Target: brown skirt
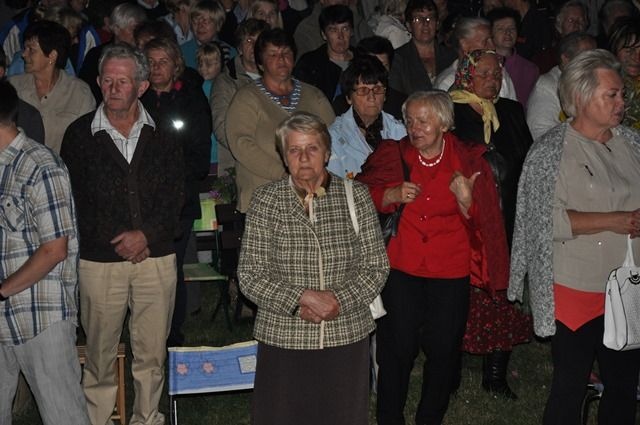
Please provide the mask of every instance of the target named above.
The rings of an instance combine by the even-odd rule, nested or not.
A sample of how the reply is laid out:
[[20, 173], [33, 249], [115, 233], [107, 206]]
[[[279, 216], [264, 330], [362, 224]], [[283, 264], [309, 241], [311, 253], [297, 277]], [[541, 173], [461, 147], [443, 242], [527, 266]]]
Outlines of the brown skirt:
[[283, 349], [259, 342], [258, 349], [255, 384], [252, 400], [252, 425], [368, 425], [369, 390], [369, 337], [360, 341], [349, 345], [318, 350], [299, 350]]

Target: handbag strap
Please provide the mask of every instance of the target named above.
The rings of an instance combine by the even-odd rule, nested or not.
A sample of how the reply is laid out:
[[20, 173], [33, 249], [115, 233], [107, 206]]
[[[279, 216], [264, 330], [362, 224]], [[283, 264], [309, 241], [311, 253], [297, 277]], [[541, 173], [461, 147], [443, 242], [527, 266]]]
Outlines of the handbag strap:
[[[406, 163], [403, 158], [401, 149], [398, 143], [398, 149], [403, 170], [403, 174], [404, 178], [403, 182], [408, 181], [409, 181], [410, 177], [410, 171], [407, 164]], [[406, 204], [405, 203], [401, 203], [397, 210], [398, 214], [398, 222], [400, 219], [400, 217], [404, 208]]]
[[350, 216], [354, 230], [357, 236], [359, 233], [359, 224], [357, 218], [353, 190], [353, 182], [351, 179], [343, 178], [347, 200], [348, 207]]
[[633, 250], [632, 244], [632, 240], [630, 235], [628, 235], [627, 240], [627, 250], [625, 260], [622, 266], [625, 267], [636, 267], [635, 264]]

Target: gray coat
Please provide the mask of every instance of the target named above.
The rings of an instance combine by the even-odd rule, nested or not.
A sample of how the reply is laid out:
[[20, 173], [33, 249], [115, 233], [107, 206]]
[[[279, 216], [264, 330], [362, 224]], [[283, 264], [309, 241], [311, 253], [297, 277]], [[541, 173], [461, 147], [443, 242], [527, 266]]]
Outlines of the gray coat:
[[[287, 178], [264, 185], [256, 190], [247, 213], [246, 225], [238, 269], [240, 287], [243, 293], [258, 306], [254, 335], [260, 342], [287, 349], [315, 349], [347, 345], [362, 340], [376, 327], [368, 306], [380, 292], [388, 274], [389, 266], [376, 212], [366, 187], [356, 182], [353, 187], [355, 207], [360, 230], [357, 236], [350, 217], [343, 180], [333, 175], [325, 196], [314, 198], [314, 205], [317, 222], [312, 224], [302, 204], [290, 186]], [[299, 298], [306, 289], [331, 290], [339, 301], [340, 311], [339, 316], [323, 325], [309, 323], [301, 319], [296, 308]], [[320, 281], [320, 267], [324, 276], [324, 289]]]
[[[519, 183], [516, 210], [516, 217], [511, 256], [510, 281], [508, 291], [508, 299], [522, 301], [525, 275], [529, 276], [528, 287], [534, 322], [534, 332], [542, 338], [555, 334], [555, 311], [553, 291], [553, 202], [557, 177], [564, 146], [565, 132], [568, 124], [564, 123], [553, 128], [534, 143], [530, 149], [524, 164]], [[640, 133], [628, 127], [619, 126], [612, 130], [627, 139], [640, 156]]]

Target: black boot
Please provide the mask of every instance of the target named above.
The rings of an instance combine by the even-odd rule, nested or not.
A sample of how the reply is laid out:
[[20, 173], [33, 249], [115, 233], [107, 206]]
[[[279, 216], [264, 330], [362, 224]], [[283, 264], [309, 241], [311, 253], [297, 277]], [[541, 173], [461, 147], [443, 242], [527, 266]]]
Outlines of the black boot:
[[511, 351], [496, 351], [483, 357], [483, 372], [482, 387], [487, 391], [504, 397], [505, 398], [514, 400], [518, 398], [516, 394], [509, 388], [506, 378], [507, 367], [511, 353]]

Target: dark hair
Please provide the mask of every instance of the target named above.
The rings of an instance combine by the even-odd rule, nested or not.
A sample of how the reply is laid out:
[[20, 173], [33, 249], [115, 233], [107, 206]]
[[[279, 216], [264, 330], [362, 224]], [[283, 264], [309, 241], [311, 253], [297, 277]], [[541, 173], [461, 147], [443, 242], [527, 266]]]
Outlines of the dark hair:
[[0, 103], [0, 124], [6, 126], [16, 123], [18, 112], [18, 96], [15, 88], [6, 80], [0, 80], [0, 98], [3, 100]]
[[269, 24], [264, 21], [260, 19], [252, 18], [248, 18], [241, 22], [238, 26], [234, 34], [234, 39], [236, 47], [240, 47], [246, 37], [259, 34], [269, 28]]
[[640, 42], [640, 20], [636, 18], [627, 17], [616, 20], [616, 24], [615, 29], [610, 36], [608, 41], [609, 49], [615, 56], [621, 49], [629, 47]]
[[150, 35], [151, 39], [160, 38], [170, 39], [177, 42], [176, 34], [172, 27], [164, 20], [159, 20], [157, 21], [149, 21], [143, 22], [137, 25], [134, 30], [134, 38], [137, 44], [140, 38], [146, 35]]
[[256, 65], [262, 66], [262, 55], [268, 44], [278, 47], [289, 47], [292, 51], [295, 59], [297, 52], [296, 46], [291, 33], [279, 28], [271, 28], [263, 31], [257, 39], [254, 48], [254, 56]]
[[586, 41], [591, 41], [595, 49], [596, 43], [595, 38], [586, 32], [573, 32], [561, 38], [556, 47], [558, 63], [562, 66], [562, 55], [566, 56], [569, 61], [583, 51], [580, 48], [582, 43]]
[[24, 42], [32, 39], [36, 39], [43, 53], [48, 57], [54, 49], [57, 53], [57, 57], [55, 67], [59, 69], [64, 69], [68, 59], [71, 47], [71, 38], [69, 33], [66, 28], [59, 24], [51, 21], [42, 20], [33, 23], [28, 26], [24, 33]]
[[355, 55], [371, 55], [386, 54], [390, 64], [392, 63], [395, 51], [391, 42], [385, 37], [375, 35], [361, 39], [358, 43], [355, 50]]
[[388, 87], [388, 73], [386, 69], [376, 57], [368, 55], [363, 56], [356, 56], [347, 68], [341, 75], [340, 82], [343, 93], [348, 96], [354, 89], [356, 83], [369, 84], [377, 84], [379, 81], [385, 88]]
[[432, 12], [435, 14], [436, 19], [438, 19], [438, 14], [436, 6], [432, 0], [409, 0], [405, 9], [405, 13], [404, 14], [405, 18], [405, 22], [409, 23], [413, 17], [414, 12], [425, 10]]
[[515, 10], [511, 8], [507, 7], [500, 7], [492, 9], [486, 16], [486, 19], [488, 19], [492, 27], [496, 21], [508, 18], [510, 18], [515, 22], [517, 31], [519, 34], [520, 30], [521, 18], [519, 13]]
[[325, 31], [328, 26], [334, 24], [339, 24], [348, 23], [352, 29], [354, 26], [354, 20], [353, 13], [349, 7], [344, 5], [333, 5], [322, 8], [318, 20], [321, 31]]
[[4, 51], [4, 49], [0, 48], [0, 68], [4, 68], [3, 69], [7, 68], [8, 62], [7, 64], [7, 59], [6, 54]]
[[607, 25], [613, 26], [614, 22], [608, 22], [615, 11], [620, 10], [624, 12], [624, 16], [635, 16], [635, 9], [634, 5], [630, 1], [622, 0], [609, 0], [603, 4], [598, 13], [598, 21], [606, 35], [610, 28], [604, 27]]

